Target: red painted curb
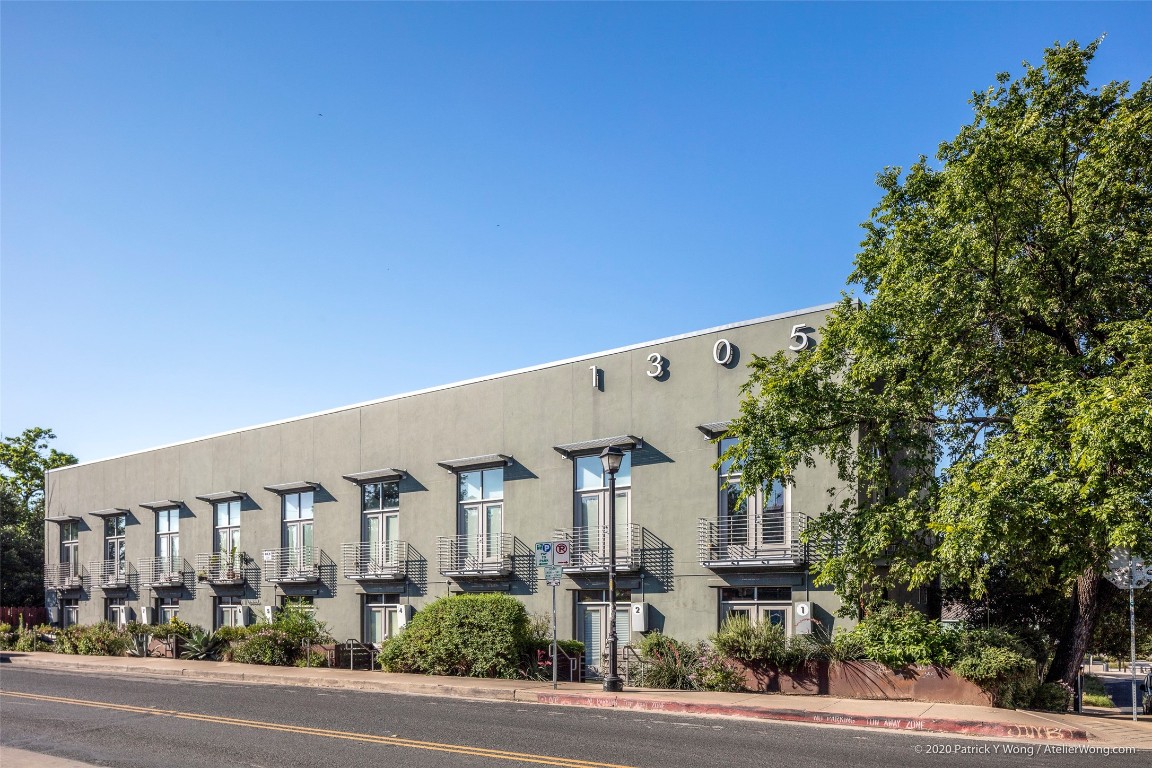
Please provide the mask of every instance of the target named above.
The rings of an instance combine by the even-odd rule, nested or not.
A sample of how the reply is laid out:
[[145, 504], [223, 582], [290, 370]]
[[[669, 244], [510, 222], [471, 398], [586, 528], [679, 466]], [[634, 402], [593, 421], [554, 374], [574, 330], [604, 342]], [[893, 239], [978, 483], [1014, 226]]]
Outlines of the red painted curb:
[[700, 704], [685, 702], [596, 695], [537, 693], [537, 703], [576, 706], [614, 708], [634, 710], [732, 716], [769, 720], [888, 729], [1059, 741], [1088, 741], [1088, 735], [1084, 730], [1072, 728], [932, 718], [896, 718], [784, 709], [771, 709], [745, 706]]

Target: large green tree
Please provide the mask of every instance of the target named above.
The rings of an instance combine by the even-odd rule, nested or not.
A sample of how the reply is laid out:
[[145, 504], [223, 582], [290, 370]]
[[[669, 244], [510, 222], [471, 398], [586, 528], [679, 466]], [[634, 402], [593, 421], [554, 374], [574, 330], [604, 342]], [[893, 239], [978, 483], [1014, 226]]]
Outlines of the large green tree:
[[0, 441], [0, 599], [6, 605], [42, 605], [44, 600], [43, 583], [44, 543], [45, 473], [50, 469], [76, 463], [77, 457], [49, 448], [48, 444], [56, 435], [49, 429], [36, 427], [24, 430], [19, 436], [7, 437]]
[[1086, 75], [1098, 43], [1083, 48], [1074, 42], [1046, 50], [1043, 63], [971, 97], [974, 119], [939, 147], [935, 162], [922, 157], [908, 169], [888, 168], [877, 179], [884, 195], [873, 212], [849, 282], [861, 298], [847, 297], [831, 312], [815, 349], [756, 359], [732, 433], [741, 439], [731, 456], [743, 462], [746, 489], [773, 478], [791, 479], [795, 469], [821, 456], [834, 461], [845, 490], [832, 491], [828, 511], [809, 526], [807, 535], [820, 556], [814, 568], [819, 582], [833, 585], [851, 603], [870, 599], [892, 585], [924, 585], [942, 577], [980, 597], [994, 581], [1006, 579], [1028, 593], [1058, 593], [1067, 602], [1048, 679], [1072, 680], [1101, 610], [1102, 575], [1113, 547], [1152, 551], [1152, 79], [1131, 93], [1127, 82], [1091, 89]]

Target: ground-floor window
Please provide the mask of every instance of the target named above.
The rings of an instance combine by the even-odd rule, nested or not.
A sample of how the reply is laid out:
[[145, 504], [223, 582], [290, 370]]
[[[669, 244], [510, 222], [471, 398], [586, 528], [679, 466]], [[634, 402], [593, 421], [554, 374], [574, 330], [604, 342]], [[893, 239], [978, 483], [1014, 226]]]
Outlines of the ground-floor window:
[[65, 628], [79, 623], [79, 600], [75, 598], [70, 598], [66, 599], [60, 599], [59, 603], [60, 609], [61, 628]]
[[367, 644], [378, 644], [397, 635], [405, 624], [407, 606], [400, 604], [400, 596], [396, 594], [365, 594], [363, 598], [363, 642]]
[[773, 625], [781, 626], [787, 635], [792, 633], [791, 620], [791, 587], [741, 586], [720, 589], [720, 620], [721, 624], [730, 618], [742, 616], [755, 625], [766, 621]]
[[[607, 645], [610, 628], [608, 594], [608, 589], [580, 590], [576, 592], [577, 610], [577, 627], [578, 639], [584, 643], [585, 651], [584, 665], [586, 677], [595, 678], [601, 677], [607, 671]], [[630, 621], [631, 590], [616, 589], [616, 623], [618, 652], [631, 642]]]
[[314, 596], [295, 596], [283, 595], [279, 597], [279, 607], [282, 609], [289, 607], [296, 607], [315, 613]]
[[216, 598], [215, 615], [215, 627], [218, 629], [222, 627], [237, 627], [244, 626], [244, 608], [241, 597], [232, 596], [224, 596]]
[[127, 608], [124, 598], [106, 598], [106, 607], [105, 618], [115, 626], [122, 629], [127, 623]]
[[163, 624], [169, 623], [178, 616], [180, 601], [178, 597], [161, 597], [156, 600], [156, 611], [158, 619], [158, 623]]

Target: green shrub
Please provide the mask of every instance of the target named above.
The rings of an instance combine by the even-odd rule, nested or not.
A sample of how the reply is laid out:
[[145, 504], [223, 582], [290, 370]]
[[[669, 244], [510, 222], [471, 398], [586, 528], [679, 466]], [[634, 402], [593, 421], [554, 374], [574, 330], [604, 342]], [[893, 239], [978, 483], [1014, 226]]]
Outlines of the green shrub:
[[713, 649], [703, 645], [699, 658], [695, 678], [698, 689], [709, 691], [738, 692], [746, 690], [742, 671], [738, 669], [727, 659]]
[[658, 631], [653, 631], [645, 636], [638, 647], [642, 663], [637, 681], [642, 687], [672, 689], [694, 689], [698, 687], [698, 678], [702, 650], [700, 646], [679, 641]]
[[52, 642], [50, 638], [52, 627], [48, 625], [41, 625], [34, 627], [25, 627], [21, 621], [16, 631], [16, 635], [12, 645], [12, 650], [22, 652], [48, 651], [52, 650]]
[[294, 666], [299, 667], [321, 667], [326, 666], [328, 662], [328, 658], [327, 654], [319, 651], [312, 651], [301, 654], [294, 662]]
[[1016, 636], [1001, 628], [979, 628], [961, 627], [952, 634], [955, 659], [952, 668], [954, 672], [978, 685], [992, 695], [995, 706], [1012, 707], [1027, 706], [1035, 695], [1039, 682], [1039, 664], [1031, 655], [1032, 649]]
[[57, 653], [81, 655], [123, 656], [131, 646], [130, 635], [124, 630], [118, 628], [106, 621], [89, 626], [81, 625], [73, 625], [57, 632], [54, 649]]
[[887, 604], [872, 612], [852, 632], [858, 636], [865, 657], [897, 669], [913, 664], [930, 665], [949, 665], [953, 659], [951, 648], [952, 640], [948, 631], [913, 607]]
[[1070, 707], [1074, 692], [1065, 684], [1058, 682], [1052, 683], [1045, 683], [1037, 686], [1031, 702], [1031, 708], [1057, 712], [1066, 712]]
[[316, 618], [315, 611], [311, 606], [304, 604], [289, 602], [275, 614], [271, 626], [289, 636], [298, 648], [306, 644], [323, 644], [332, 642], [333, 638], [330, 633], [326, 624]]
[[244, 663], [280, 666], [290, 666], [300, 654], [300, 647], [288, 634], [270, 625], [262, 625], [232, 646], [231, 653], [233, 661]]
[[745, 616], [735, 616], [729, 618], [724, 622], [719, 631], [712, 636], [712, 643], [716, 651], [723, 656], [749, 664], [773, 665], [783, 668], [792, 667], [795, 658], [789, 650], [787, 639], [783, 628], [765, 621], [754, 625]]
[[463, 676], [513, 678], [520, 676], [524, 656], [532, 650], [530, 621], [523, 604], [511, 596], [500, 594], [463, 594], [438, 599], [417, 613], [402, 633], [388, 642], [381, 653], [381, 665], [386, 671]]
[[833, 633], [829, 649], [829, 660], [839, 662], [864, 660], [867, 658], [865, 644], [861, 635], [851, 630], [838, 630]]
[[8, 623], [0, 622], [0, 650], [9, 650], [13, 649], [20, 633]]

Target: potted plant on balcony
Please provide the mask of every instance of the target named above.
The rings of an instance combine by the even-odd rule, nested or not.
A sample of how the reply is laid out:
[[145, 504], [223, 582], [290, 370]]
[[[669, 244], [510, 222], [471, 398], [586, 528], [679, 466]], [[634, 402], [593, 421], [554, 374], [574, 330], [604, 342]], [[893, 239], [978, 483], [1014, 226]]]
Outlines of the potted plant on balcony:
[[227, 557], [227, 563], [224, 570], [224, 578], [229, 581], [235, 581], [239, 579], [239, 564], [237, 548], [234, 545], [230, 550]]

